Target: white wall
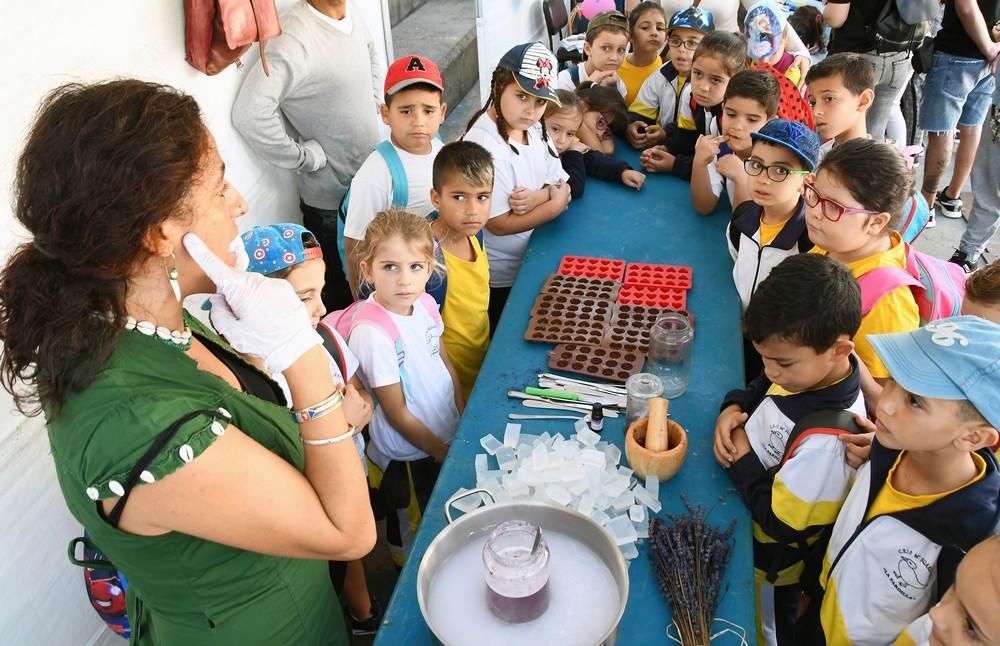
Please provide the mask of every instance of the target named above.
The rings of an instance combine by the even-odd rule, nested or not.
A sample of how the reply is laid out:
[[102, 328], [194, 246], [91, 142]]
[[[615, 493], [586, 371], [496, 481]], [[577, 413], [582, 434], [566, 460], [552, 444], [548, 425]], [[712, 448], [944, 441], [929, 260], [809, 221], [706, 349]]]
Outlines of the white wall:
[[496, 65], [505, 52], [515, 45], [538, 40], [548, 47], [549, 42], [540, 0], [475, 0], [477, 9], [476, 17], [479, 70], [480, 96], [486, 98], [489, 94], [489, 83]]
[[[197, 98], [227, 166], [228, 179], [245, 195], [252, 209], [240, 225], [244, 227], [263, 222], [301, 219], [292, 175], [257, 161], [230, 124], [230, 108], [244, 73], [232, 66], [215, 77], [202, 76], [184, 62], [184, 21], [182, 0], [87, 0], [83, 2], [33, 0], [0, 2], [0, 20], [5, 35], [0, 41], [0, 60], [6, 61], [3, 98], [0, 108], [0, 261], [26, 236], [12, 219], [9, 193], [15, 161], [39, 100], [49, 89], [69, 81], [125, 76], [167, 83], [187, 91]], [[65, 553], [67, 541], [81, 531], [67, 511], [57, 487], [44, 429], [39, 420], [27, 420], [15, 413], [9, 396], [0, 392], [0, 555], [0, 579], [9, 582], [0, 593], [0, 642], [20, 645], [84, 644], [98, 636], [101, 624], [84, 597], [81, 571], [68, 563]], [[357, 5], [377, 42], [382, 41], [388, 19], [383, 19], [384, 0], [360, 0]], [[246, 65], [257, 64], [256, 47], [243, 58]], [[279, 10], [284, 10], [298, 0], [277, 0]]]

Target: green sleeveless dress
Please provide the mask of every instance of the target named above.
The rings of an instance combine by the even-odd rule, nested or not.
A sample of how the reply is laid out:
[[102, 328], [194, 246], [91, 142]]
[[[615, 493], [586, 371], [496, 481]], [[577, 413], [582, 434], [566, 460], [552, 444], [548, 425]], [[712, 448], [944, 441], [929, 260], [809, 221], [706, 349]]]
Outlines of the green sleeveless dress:
[[[204, 410], [182, 425], [141, 476], [140, 484], [162, 479], [202, 453], [223, 432], [230, 414], [233, 425], [302, 472], [305, 457], [296, 426], [286, 409], [234, 389], [221, 378], [198, 369], [193, 359], [156, 339], [129, 332], [122, 334], [109, 362], [87, 389], [68, 398], [58, 416], [48, 422], [48, 434], [58, 479], [69, 510], [90, 533], [90, 540], [128, 579], [128, 613], [132, 628], [132, 644], [239, 646], [255, 644], [340, 645], [349, 644], [340, 607], [330, 581], [327, 561], [282, 558], [246, 551], [175, 532], [153, 537], [136, 536], [113, 528], [98, 512], [98, 501], [119, 495], [130, 471], [159, 434], [188, 414]], [[194, 322], [191, 330], [232, 352], [230, 347], [204, 326]]]

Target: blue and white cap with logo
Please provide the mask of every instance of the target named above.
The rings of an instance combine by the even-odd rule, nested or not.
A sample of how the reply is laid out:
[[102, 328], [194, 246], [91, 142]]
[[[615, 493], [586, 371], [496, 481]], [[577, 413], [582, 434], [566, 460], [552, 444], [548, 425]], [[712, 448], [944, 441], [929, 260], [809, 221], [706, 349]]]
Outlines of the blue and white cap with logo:
[[924, 397], [951, 400], [968, 400], [993, 427], [1000, 428], [1000, 325], [974, 316], [960, 316], [936, 321], [909, 332], [867, 336], [869, 341], [895, 381], [905, 390]]
[[561, 107], [560, 101], [555, 93], [558, 66], [556, 58], [545, 46], [538, 42], [520, 44], [507, 51], [498, 63], [498, 67], [513, 72], [516, 81], [524, 92], [533, 96], [550, 101]]
[[324, 256], [318, 244], [308, 247], [304, 246], [307, 240], [316, 241], [314, 234], [300, 224], [282, 223], [263, 226], [256, 226], [241, 235], [241, 239], [249, 259], [248, 271], [255, 273], [271, 274], [313, 259], [320, 259]]

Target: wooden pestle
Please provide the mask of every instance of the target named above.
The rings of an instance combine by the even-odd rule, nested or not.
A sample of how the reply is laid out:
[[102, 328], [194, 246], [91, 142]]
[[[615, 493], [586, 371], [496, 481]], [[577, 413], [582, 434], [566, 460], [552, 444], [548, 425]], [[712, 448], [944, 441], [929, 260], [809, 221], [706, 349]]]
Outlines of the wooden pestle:
[[645, 448], [650, 451], [659, 452], [666, 451], [668, 447], [667, 416], [668, 416], [668, 400], [661, 397], [649, 399], [649, 411], [645, 437]]

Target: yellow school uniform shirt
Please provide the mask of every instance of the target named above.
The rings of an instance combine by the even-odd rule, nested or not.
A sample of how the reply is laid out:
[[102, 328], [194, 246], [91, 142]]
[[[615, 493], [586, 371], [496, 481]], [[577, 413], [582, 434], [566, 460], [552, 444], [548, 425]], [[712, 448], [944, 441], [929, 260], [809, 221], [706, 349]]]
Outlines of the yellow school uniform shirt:
[[770, 244], [781, 231], [787, 222], [787, 220], [774, 224], [769, 224], [764, 222], [763, 218], [761, 218], [759, 230], [760, 244], [762, 246], [766, 246]]
[[977, 475], [970, 481], [954, 489], [939, 493], [924, 495], [912, 495], [901, 492], [894, 488], [892, 484], [894, 473], [900, 462], [905, 452], [901, 452], [891, 469], [884, 485], [876, 496], [875, 500], [866, 515], [865, 520], [870, 520], [876, 516], [895, 513], [925, 507], [941, 499], [977, 482], [985, 476], [987, 466], [985, 460], [979, 455], [973, 452], [971, 454], [977, 468]]
[[631, 106], [639, 92], [642, 85], [645, 80], [651, 73], [656, 72], [662, 65], [662, 60], [658, 55], [652, 64], [640, 67], [632, 64], [626, 59], [620, 66], [617, 71], [618, 75], [625, 83], [627, 90], [625, 101], [625, 106]]
[[489, 321], [488, 316], [489, 294], [489, 266], [487, 256], [476, 237], [469, 237], [476, 259], [469, 261], [456, 257], [442, 247], [448, 278], [448, 285], [442, 315], [444, 326], [442, 340], [458, 376], [464, 397], [467, 401], [489, 345]]
[[[860, 328], [854, 338], [855, 350], [874, 378], [886, 378], [890, 376], [888, 370], [876, 354], [866, 336], [873, 334], [881, 334], [910, 331], [920, 326], [919, 310], [908, 286], [902, 286], [885, 295], [877, 301], [868, 314], [863, 317]], [[898, 233], [894, 231], [890, 233], [892, 245], [890, 249], [847, 264], [848, 268], [855, 278], [875, 268], [891, 266], [902, 268], [906, 267], [905, 248]], [[823, 249], [815, 247], [812, 252], [827, 254]]]

